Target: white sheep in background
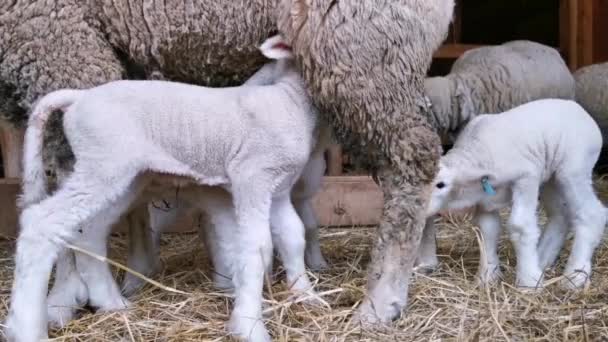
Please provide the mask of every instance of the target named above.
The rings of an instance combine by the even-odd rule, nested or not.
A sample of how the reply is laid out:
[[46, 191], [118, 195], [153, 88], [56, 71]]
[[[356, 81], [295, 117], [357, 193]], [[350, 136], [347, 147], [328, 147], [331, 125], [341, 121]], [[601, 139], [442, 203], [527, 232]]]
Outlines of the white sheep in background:
[[[161, 81], [117, 81], [86, 90], [63, 90], [50, 93], [38, 102], [30, 117], [25, 142], [24, 209], [20, 217], [21, 230], [17, 242], [14, 279], [9, 313], [6, 323], [8, 341], [29, 342], [47, 338], [46, 299], [48, 282], [54, 261], [67, 243], [84, 244], [104, 245], [109, 225], [115, 221], [150, 183], [198, 186], [219, 186], [229, 191], [233, 198], [237, 224], [234, 233], [239, 252], [234, 261], [235, 304], [228, 327], [233, 334], [253, 341], [269, 341], [270, 336], [260, 319], [264, 270], [272, 255], [270, 220], [286, 221], [294, 226], [278, 230], [279, 234], [288, 233], [293, 244], [284, 260], [297, 260], [300, 277], [306, 278], [304, 262], [304, 227], [291, 203], [290, 192], [306, 163], [315, 144], [314, 134], [317, 129], [317, 114], [308, 97], [305, 86], [292, 64], [285, 62], [285, 75], [272, 86], [211, 88]], [[46, 198], [41, 157], [42, 132], [51, 110], [62, 109], [64, 130], [76, 158], [74, 170], [54, 194]], [[291, 58], [291, 52], [277, 35], [261, 45], [265, 56], [276, 59]], [[98, 228], [106, 234], [90, 233]]]
[[[498, 210], [512, 204], [508, 225], [510, 235], [517, 257], [517, 285], [524, 287], [542, 286], [543, 268], [554, 252], [560, 249], [569, 225], [574, 231], [574, 244], [564, 271], [564, 286], [574, 288], [582, 286], [591, 274], [592, 255], [601, 240], [607, 217], [605, 208], [595, 195], [592, 185], [592, 171], [602, 147], [602, 136], [596, 123], [582, 107], [573, 101], [557, 99], [546, 99], [531, 102], [497, 115], [479, 115], [465, 127], [450, 151], [442, 158], [428, 210], [429, 217], [442, 210], [459, 209], [476, 206], [476, 217], [481, 229], [487, 261], [481, 261], [478, 274], [482, 283], [494, 280], [500, 274], [496, 246], [500, 231]], [[550, 222], [539, 245], [540, 232], [536, 215], [539, 191], [542, 195], [542, 201], [548, 212]]]
[[[558, 51], [551, 47], [527, 40], [516, 40], [496, 46], [481, 47], [467, 51], [455, 61], [449, 74], [443, 77], [430, 77], [425, 80], [425, 91], [432, 104], [432, 111], [440, 133], [447, 143], [452, 143], [460, 130], [472, 119], [480, 113], [491, 114], [500, 113], [533, 100], [548, 98], [575, 99], [574, 78]], [[424, 254], [418, 256], [417, 268], [434, 270], [438, 263], [435, 251], [435, 229], [433, 220], [429, 219], [425, 227], [420, 249]]]
[[425, 80], [425, 91], [431, 102], [434, 115], [442, 134], [457, 133], [470, 120], [480, 113], [491, 114], [500, 113], [530, 101], [546, 98], [574, 99], [575, 93], [574, 79], [563, 59], [557, 50], [548, 46], [531, 41], [517, 40], [494, 46], [481, 47], [467, 51], [455, 61], [449, 74], [443, 77], [430, 77]]

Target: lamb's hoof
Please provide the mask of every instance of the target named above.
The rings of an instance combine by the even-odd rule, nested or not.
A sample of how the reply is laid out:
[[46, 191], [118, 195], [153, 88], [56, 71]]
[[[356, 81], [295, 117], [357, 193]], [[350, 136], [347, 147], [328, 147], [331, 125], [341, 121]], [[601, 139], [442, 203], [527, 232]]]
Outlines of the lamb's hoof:
[[122, 295], [126, 297], [130, 297], [143, 288], [146, 282], [140, 278], [139, 278], [135, 276], [128, 276], [131, 274], [127, 274], [124, 279], [122, 284], [121, 291]]
[[305, 261], [310, 270], [317, 272], [321, 271], [326, 270], [329, 266], [327, 262], [322, 255], [316, 255], [312, 256], [308, 256]]
[[270, 342], [271, 338], [261, 318], [257, 319], [251, 319], [253, 318], [239, 316], [237, 313], [233, 312], [230, 320], [228, 323], [228, 327], [229, 333], [235, 337], [251, 342]]
[[97, 312], [111, 312], [120, 311], [128, 309], [131, 305], [131, 302], [125, 298], [121, 296], [106, 302], [101, 305], [99, 305], [95, 306], [97, 310]]
[[300, 291], [294, 294], [288, 298], [288, 301], [292, 301], [296, 302], [315, 308], [322, 308], [320, 307], [330, 308], [329, 304], [318, 295], [313, 289], [311, 289], [304, 291]]
[[47, 308], [47, 318], [49, 327], [53, 329], [61, 329], [65, 327], [70, 321], [74, 319], [77, 308], [74, 307], [56, 306], [49, 304]]
[[560, 281], [560, 285], [563, 289], [570, 290], [578, 290], [584, 288], [590, 281], [590, 276], [588, 272], [582, 271], [575, 271], [573, 272], [564, 272], [564, 278]]
[[4, 324], [3, 334], [7, 342], [38, 342], [44, 340], [48, 340], [48, 334], [45, 322], [32, 322], [29, 316], [25, 320], [21, 319], [18, 319], [9, 312], [9, 314]]
[[520, 291], [528, 293], [536, 293], [542, 290], [544, 286], [542, 276], [540, 277], [529, 277], [518, 279], [516, 281], [516, 286]]
[[76, 311], [84, 306], [88, 300], [88, 290], [85, 284], [79, 279], [70, 278], [62, 287], [54, 287], [47, 299], [47, 317], [48, 325], [53, 328], [63, 328], [74, 318]]
[[227, 293], [232, 293], [234, 290], [234, 285], [231, 279], [223, 275], [215, 274], [214, 273], [213, 279], [215, 287], [222, 291], [229, 292]]
[[485, 288], [497, 284], [502, 278], [502, 273], [498, 267], [495, 267], [484, 271], [478, 270], [476, 277], [476, 285], [481, 288]]

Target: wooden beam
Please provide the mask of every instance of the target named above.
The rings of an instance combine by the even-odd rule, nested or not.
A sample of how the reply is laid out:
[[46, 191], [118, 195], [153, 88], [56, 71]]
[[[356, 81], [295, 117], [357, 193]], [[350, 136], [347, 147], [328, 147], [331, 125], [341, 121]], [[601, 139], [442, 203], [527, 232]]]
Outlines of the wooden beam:
[[594, 43], [593, 34], [593, 1], [591, 0], [578, 1], [578, 34], [579, 54], [580, 52], [579, 61], [577, 68], [592, 64], [593, 64], [593, 41]]
[[[324, 177], [323, 185], [321, 190], [314, 199], [313, 205], [321, 226], [341, 226], [346, 227], [357, 226], [378, 225], [381, 216], [383, 203], [383, 194], [379, 188], [369, 176], [341, 176], [337, 177]], [[20, 190], [20, 184], [18, 179], [0, 179], [0, 236], [15, 237], [17, 231], [18, 213], [15, 205], [17, 196]], [[168, 229], [169, 232], [191, 232], [196, 230], [199, 223], [195, 214], [180, 218], [173, 226]], [[128, 227], [126, 217], [120, 220], [114, 227], [114, 232], [126, 232]]]
[[327, 152], [327, 176], [338, 176], [342, 175], [343, 171], [343, 153], [342, 146], [337, 144], [332, 144], [329, 148]]
[[571, 71], [574, 71], [574, 68], [572, 52], [570, 48], [571, 42], [571, 36], [573, 31], [571, 26], [570, 7], [570, 0], [560, 0], [559, 5], [559, 43], [562, 56], [565, 60]]
[[578, 0], [568, 0], [569, 31], [568, 55], [570, 60], [569, 65], [572, 71], [575, 71], [578, 67], [579, 63], [578, 42], [578, 26], [579, 28], [578, 19]]
[[11, 127], [7, 125], [0, 125], [0, 148], [2, 151], [2, 159], [4, 171], [4, 178], [17, 178], [21, 177], [22, 171], [22, 160], [23, 146], [24, 130]]
[[437, 59], [456, 59], [464, 53], [469, 50], [480, 47], [485, 45], [469, 44], [457, 44], [444, 44], [434, 53], [433, 57]]
[[593, 0], [593, 14], [592, 18], [593, 24], [593, 63], [602, 63], [608, 61], [608, 0]]

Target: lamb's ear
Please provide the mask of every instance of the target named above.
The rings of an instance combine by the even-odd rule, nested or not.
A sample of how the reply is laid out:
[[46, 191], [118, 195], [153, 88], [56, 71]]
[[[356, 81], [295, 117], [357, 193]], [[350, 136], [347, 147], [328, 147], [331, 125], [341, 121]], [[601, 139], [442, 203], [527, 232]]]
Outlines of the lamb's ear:
[[285, 40], [282, 35], [278, 34], [267, 39], [259, 48], [263, 55], [270, 59], [276, 59], [276, 60], [293, 58], [293, 55], [291, 47]]

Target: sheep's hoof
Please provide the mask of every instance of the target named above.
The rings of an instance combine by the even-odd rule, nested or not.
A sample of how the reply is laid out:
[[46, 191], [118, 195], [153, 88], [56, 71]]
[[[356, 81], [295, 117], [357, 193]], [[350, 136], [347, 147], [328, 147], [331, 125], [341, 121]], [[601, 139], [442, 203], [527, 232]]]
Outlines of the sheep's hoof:
[[234, 312], [233, 312], [230, 320], [228, 323], [228, 327], [229, 333], [235, 337], [252, 342], [270, 342], [271, 338], [261, 318], [257, 319], [253, 319], [248, 317], [243, 317]]

